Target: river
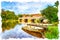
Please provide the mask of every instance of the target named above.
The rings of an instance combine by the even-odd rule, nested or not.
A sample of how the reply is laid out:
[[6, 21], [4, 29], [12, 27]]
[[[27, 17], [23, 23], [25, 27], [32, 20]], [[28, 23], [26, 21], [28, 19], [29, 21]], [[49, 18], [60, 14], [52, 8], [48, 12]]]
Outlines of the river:
[[23, 27], [26, 25], [22, 24], [17, 24], [14, 28], [9, 30], [4, 30], [6, 31], [2, 32], [2, 35], [1, 35], [3, 39], [14, 38], [36, 38], [31, 35], [23, 31], [22, 28]]

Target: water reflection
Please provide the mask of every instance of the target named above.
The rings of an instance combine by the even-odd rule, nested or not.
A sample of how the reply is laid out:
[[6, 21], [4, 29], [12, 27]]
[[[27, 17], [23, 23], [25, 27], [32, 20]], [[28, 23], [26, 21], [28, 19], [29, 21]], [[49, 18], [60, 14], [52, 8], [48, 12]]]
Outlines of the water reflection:
[[[25, 24], [21, 24], [16, 21], [10, 21], [12, 22], [8, 21], [10, 22], [6, 21], [2, 23], [2, 30], [4, 30], [1, 35], [3, 39], [14, 38], [37, 38], [29, 34], [22, 30], [22, 26], [23, 28], [25, 26]], [[58, 32], [59, 34], [58, 30], [58, 26], [56, 25], [50, 25], [52, 26], [48, 26], [48, 30], [45, 32], [46, 36], [45, 34], [46, 38], [58, 38]], [[51, 31], [51, 29], [52, 29], [52, 30]]]
[[[21, 28], [25, 26], [24, 24], [18, 24], [12, 25], [13, 23], [8, 25], [11, 25], [9, 26], [10, 28], [10, 30], [6, 30], [3, 32], [2, 33], [2, 38], [6, 39], [11, 38], [33, 38], [31, 37], [35, 38], [31, 35], [30, 35], [22, 30]], [[10, 26], [15, 26], [14, 27], [12, 30]], [[8, 26], [6, 23], [5, 26], [5, 27]]]
[[18, 22], [19, 21], [12, 21], [8, 20], [6, 21], [2, 21], [2, 29], [3, 33], [5, 30], [9, 30], [15, 27], [16, 24], [17, 26]]

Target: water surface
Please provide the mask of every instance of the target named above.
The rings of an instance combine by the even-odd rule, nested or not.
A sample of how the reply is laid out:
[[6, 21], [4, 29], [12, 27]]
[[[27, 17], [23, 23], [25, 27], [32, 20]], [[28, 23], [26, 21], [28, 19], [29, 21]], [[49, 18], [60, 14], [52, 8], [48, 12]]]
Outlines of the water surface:
[[26, 25], [22, 24], [17, 24], [14, 28], [9, 30], [4, 30], [6, 31], [2, 32], [2, 38], [6, 39], [9, 38], [35, 38], [33, 36], [23, 31], [22, 28], [23, 27]]

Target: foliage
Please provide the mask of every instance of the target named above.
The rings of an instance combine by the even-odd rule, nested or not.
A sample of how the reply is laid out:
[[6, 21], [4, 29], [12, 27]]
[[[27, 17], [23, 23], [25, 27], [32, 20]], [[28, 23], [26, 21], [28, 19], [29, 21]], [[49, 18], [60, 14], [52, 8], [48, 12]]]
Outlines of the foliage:
[[45, 34], [46, 38], [52, 39], [56, 39], [60, 36], [57, 35], [59, 34], [58, 30], [58, 26], [48, 26], [48, 29], [46, 33]]
[[56, 1], [55, 4], [56, 7], [58, 7], [59, 3], [59, 1]]
[[14, 12], [12, 11], [6, 10], [8, 11], [6, 11], [2, 9], [1, 16], [3, 21], [4, 20], [11, 20], [12, 19], [13, 20], [18, 19]]
[[[48, 7], [42, 10], [41, 11], [42, 15], [44, 15], [48, 20], [49, 18], [50, 22], [57, 22], [58, 21], [58, 17], [57, 12], [58, 14], [58, 8], [57, 8], [53, 6], [48, 6]], [[59, 4], [55, 3], [56, 6]]]
[[19, 14], [18, 17], [22, 17], [22, 14]]
[[18, 18], [18, 15], [14, 15], [16, 14], [12, 11], [2, 9], [1, 13], [2, 21], [2, 31], [10, 29], [16, 27], [14, 26], [18, 23], [18, 19], [20, 16]]

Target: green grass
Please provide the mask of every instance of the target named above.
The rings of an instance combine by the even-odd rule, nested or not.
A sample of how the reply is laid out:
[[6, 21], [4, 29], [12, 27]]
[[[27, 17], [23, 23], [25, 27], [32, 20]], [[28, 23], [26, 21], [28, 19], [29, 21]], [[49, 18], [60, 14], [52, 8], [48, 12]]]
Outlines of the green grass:
[[58, 39], [59, 36], [57, 35], [59, 34], [58, 30], [58, 26], [56, 25], [54, 26], [48, 26], [48, 29], [46, 33], [45, 32], [45, 37], [49, 39]]

